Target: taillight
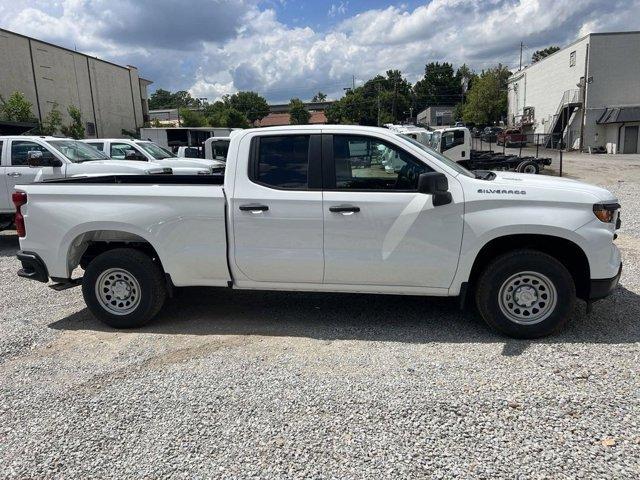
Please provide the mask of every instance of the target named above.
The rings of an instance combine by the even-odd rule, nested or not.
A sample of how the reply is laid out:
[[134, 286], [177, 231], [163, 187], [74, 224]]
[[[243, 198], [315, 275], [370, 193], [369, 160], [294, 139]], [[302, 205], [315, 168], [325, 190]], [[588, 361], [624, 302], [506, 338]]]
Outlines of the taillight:
[[18, 237], [22, 238], [26, 236], [26, 231], [25, 227], [24, 218], [21, 211], [21, 207], [27, 203], [27, 193], [19, 191], [15, 191], [12, 195], [12, 200], [16, 208], [15, 220], [14, 221]]

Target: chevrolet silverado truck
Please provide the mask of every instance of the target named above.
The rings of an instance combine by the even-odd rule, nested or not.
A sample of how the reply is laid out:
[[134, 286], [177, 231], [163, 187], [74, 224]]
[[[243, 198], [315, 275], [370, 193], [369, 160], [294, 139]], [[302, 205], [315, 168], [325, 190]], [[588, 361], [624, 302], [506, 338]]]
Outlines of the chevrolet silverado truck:
[[[471, 172], [415, 140], [373, 127], [320, 125], [251, 129], [232, 132], [225, 174], [205, 176], [116, 176], [69, 179], [19, 186], [12, 197], [17, 209], [16, 222], [21, 247], [19, 276], [43, 282], [53, 281], [55, 290], [81, 285], [84, 298], [92, 314], [114, 328], [138, 327], [153, 319], [175, 287], [203, 286], [269, 290], [362, 293], [460, 297], [461, 306], [473, 298], [482, 317], [492, 327], [512, 337], [531, 338], [550, 334], [560, 329], [571, 316], [578, 297], [588, 302], [604, 297], [616, 287], [621, 271], [621, 256], [613, 241], [620, 223], [618, 201], [608, 190], [571, 180], [538, 175], [483, 171]], [[397, 157], [404, 163], [399, 169], [385, 170], [383, 158]], [[79, 265], [84, 276], [71, 276]]]
[[125, 161], [113, 161], [107, 156], [79, 141], [67, 138], [40, 136], [0, 136], [0, 230], [4, 230], [13, 224], [15, 209], [11, 197], [16, 183], [28, 183], [45, 179], [112, 174], [171, 174], [173, 169], [154, 163], [143, 164], [139, 162]]

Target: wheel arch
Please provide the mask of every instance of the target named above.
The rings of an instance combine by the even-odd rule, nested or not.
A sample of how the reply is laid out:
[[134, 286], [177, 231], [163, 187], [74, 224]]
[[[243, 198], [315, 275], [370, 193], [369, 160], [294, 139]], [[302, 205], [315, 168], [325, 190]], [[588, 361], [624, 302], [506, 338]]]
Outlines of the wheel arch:
[[66, 252], [67, 270], [69, 274], [78, 266], [85, 268], [92, 259], [104, 252], [118, 248], [130, 248], [138, 250], [144, 253], [159, 264], [164, 272], [160, 256], [150, 241], [137, 233], [133, 233], [129, 231], [117, 229], [95, 229], [76, 234], [70, 242]]
[[587, 255], [581, 247], [571, 240], [557, 236], [545, 234], [512, 234], [494, 238], [486, 243], [479, 251], [474, 260], [467, 282], [472, 290], [480, 274], [489, 263], [498, 256], [510, 251], [527, 248], [543, 252], [553, 257], [565, 266], [570, 273], [574, 281], [578, 298], [585, 300], [589, 299], [590, 289], [590, 268]]

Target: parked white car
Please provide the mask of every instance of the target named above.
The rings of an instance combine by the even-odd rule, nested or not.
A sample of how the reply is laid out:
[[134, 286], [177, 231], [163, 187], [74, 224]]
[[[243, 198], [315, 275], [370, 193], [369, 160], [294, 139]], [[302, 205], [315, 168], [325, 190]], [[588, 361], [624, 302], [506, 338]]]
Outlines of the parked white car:
[[171, 168], [152, 162], [146, 163], [127, 161], [113, 161], [103, 154], [79, 141], [65, 138], [41, 136], [0, 136], [0, 169], [2, 180], [0, 184], [0, 230], [8, 228], [13, 222], [15, 209], [11, 201], [11, 196], [16, 183], [24, 184], [45, 179], [114, 174], [172, 174]]
[[[54, 279], [59, 290], [80, 284], [90, 311], [109, 325], [122, 328], [138, 327], [157, 315], [172, 287], [211, 286], [246, 289], [446, 296], [473, 298], [486, 323], [509, 336], [529, 338], [552, 334], [572, 317], [577, 296], [589, 302], [608, 295], [616, 286], [622, 269], [620, 253], [614, 242], [620, 223], [618, 199], [606, 189], [562, 178], [508, 172], [474, 173], [418, 142], [384, 129], [357, 126], [307, 125], [242, 130], [233, 133], [224, 176], [138, 176], [19, 185], [14, 196], [17, 229], [20, 239], [20, 276], [45, 282]], [[398, 171], [386, 172], [378, 158], [387, 149], [404, 163]], [[71, 278], [78, 264], [85, 270], [83, 278]]]
[[153, 162], [173, 169], [174, 174], [182, 175], [199, 174], [209, 174], [224, 167], [224, 163], [211, 160], [192, 158], [180, 158], [164, 148], [159, 146], [152, 142], [143, 140], [127, 139], [112, 139], [87, 139], [82, 141], [96, 148], [115, 160], [124, 160]]

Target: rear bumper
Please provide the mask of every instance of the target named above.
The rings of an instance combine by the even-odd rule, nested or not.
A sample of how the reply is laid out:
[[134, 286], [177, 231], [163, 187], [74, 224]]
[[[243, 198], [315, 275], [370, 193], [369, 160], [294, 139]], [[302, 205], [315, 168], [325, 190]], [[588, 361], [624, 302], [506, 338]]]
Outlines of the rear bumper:
[[595, 301], [606, 297], [617, 287], [622, 270], [622, 265], [621, 263], [618, 272], [614, 277], [606, 279], [592, 279], [590, 286], [590, 300]]
[[47, 283], [49, 279], [48, 271], [46, 266], [42, 260], [36, 253], [23, 251], [18, 251], [17, 256], [23, 267], [16, 273], [21, 277]]

